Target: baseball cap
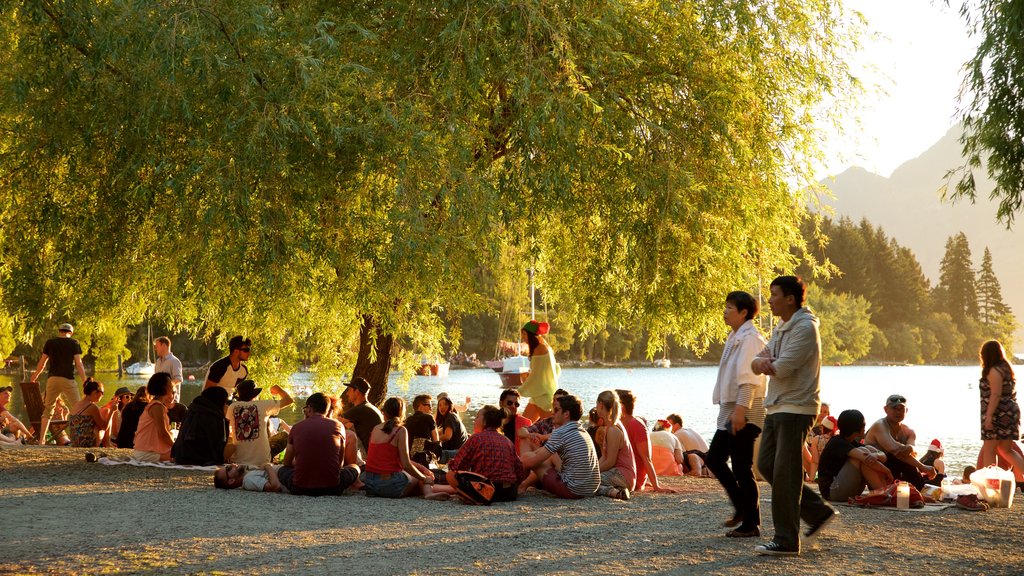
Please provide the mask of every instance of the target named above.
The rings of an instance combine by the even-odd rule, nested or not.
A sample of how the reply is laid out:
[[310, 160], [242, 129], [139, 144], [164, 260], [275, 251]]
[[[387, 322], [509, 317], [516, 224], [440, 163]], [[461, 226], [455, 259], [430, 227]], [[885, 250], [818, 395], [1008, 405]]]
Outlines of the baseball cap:
[[72, 333], [75, 331], [74, 330], [73, 326], [69, 323], [61, 323], [58, 329], [59, 332], [67, 332]]
[[128, 387], [121, 387], [116, 390], [116, 391], [114, 395], [115, 397], [119, 397], [125, 395], [134, 395], [130, 390]]
[[899, 405], [906, 405], [906, 399], [903, 395], [897, 394], [893, 394], [888, 397], [886, 401], [886, 407], [893, 407]]
[[368, 381], [361, 377], [356, 377], [345, 386], [350, 387], [355, 389], [359, 391], [365, 395], [369, 392], [370, 388]]

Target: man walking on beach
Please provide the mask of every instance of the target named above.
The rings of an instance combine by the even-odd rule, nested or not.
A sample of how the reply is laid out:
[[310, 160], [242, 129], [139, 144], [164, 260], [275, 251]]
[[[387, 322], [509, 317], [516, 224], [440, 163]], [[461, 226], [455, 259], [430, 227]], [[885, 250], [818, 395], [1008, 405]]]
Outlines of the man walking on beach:
[[214, 386], [219, 386], [227, 390], [230, 395], [238, 383], [248, 378], [248, 368], [243, 362], [250, 358], [252, 341], [240, 335], [231, 338], [229, 345], [229, 355], [214, 362], [209, 369], [204, 386], [204, 389]]
[[810, 525], [805, 534], [805, 544], [809, 544], [837, 513], [814, 491], [803, 483], [802, 449], [819, 409], [820, 401], [820, 339], [817, 318], [803, 306], [806, 289], [802, 280], [795, 276], [780, 276], [771, 282], [769, 304], [772, 313], [783, 321], [776, 326], [766, 347], [751, 364], [752, 372], [770, 377], [764, 403], [767, 414], [758, 459], [758, 469], [772, 487], [772, 513], [775, 529], [773, 541], [755, 547], [755, 553], [766, 555], [794, 556], [800, 553], [800, 519]]
[[153, 341], [154, 348], [156, 355], [156, 360], [154, 368], [154, 373], [167, 373], [171, 375], [173, 385], [177, 386], [181, 384], [183, 380], [182, 363], [171, 351], [171, 339], [165, 336], [160, 336]]
[[80, 344], [72, 337], [74, 329], [70, 323], [62, 323], [58, 329], [58, 336], [50, 339], [44, 345], [43, 352], [37, 367], [30, 380], [35, 383], [49, 361], [49, 373], [45, 387], [44, 405], [39, 428], [36, 432], [39, 444], [44, 445], [46, 441], [46, 434], [59, 396], [63, 395], [67, 406], [74, 406], [80, 399], [74, 375], [76, 370], [84, 383], [87, 378], [82, 360], [82, 350]]
[[[872, 424], [865, 437], [865, 443], [875, 447], [885, 453], [885, 465], [891, 472], [895, 480], [907, 481], [920, 490], [925, 486], [926, 480], [935, 479], [936, 475], [934, 468], [924, 464], [915, 458], [914, 449], [916, 434], [911, 428], [903, 423], [907, 413], [906, 398], [899, 394], [892, 394], [887, 398], [884, 408], [886, 416]], [[932, 480], [932, 484], [938, 485], [941, 481], [940, 477], [938, 482]]]

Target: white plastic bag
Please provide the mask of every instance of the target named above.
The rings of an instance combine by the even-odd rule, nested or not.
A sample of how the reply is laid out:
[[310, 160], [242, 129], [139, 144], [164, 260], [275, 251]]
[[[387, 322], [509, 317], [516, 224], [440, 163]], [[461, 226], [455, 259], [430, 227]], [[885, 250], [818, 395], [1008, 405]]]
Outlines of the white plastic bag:
[[971, 483], [977, 487], [981, 497], [994, 507], [1008, 508], [1012, 506], [1014, 493], [1016, 489], [1015, 478], [1012, 472], [993, 465], [973, 472], [970, 477]]

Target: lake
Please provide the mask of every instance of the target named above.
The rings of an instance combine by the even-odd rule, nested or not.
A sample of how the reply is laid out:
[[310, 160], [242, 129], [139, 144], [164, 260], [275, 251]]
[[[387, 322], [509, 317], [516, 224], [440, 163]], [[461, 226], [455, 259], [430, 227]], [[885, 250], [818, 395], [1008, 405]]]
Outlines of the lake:
[[[830, 403], [833, 416], [845, 409], [854, 408], [863, 412], [869, 424], [884, 415], [883, 406], [889, 394], [898, 393], [907, 397], [908, 414], [905, 422], [918, 433], [918, 451], [923, 454], [930, 439], [939, 438], [946, 449], [946, 462], [954, 473], [959, 474], [965, 465], [974, 463], [981, 445], [978, 382], [981, 368], [974, 366], [848, 366], [822, 368], [822, 400]], [[582, 399], [586, 410], [593, 406], [597, 395], [604, 389], [629, 388], [638, 396], [635, 414], [651, 421], [676, 413], [682, 416], [686, 425], [696, 430], [709, 441], [714, 433], [717, 407], [711, 404], [711, 395], [718, 367], [638, 368], [565, 368], [559, 385]], [[472, 398], [470, 409], [471, 414], [485, 404], [496, 404], [502, 389], [499, 377], [488, 369], [451, 370], [447, 378], [415, 376], [404, 388], [397, 385], [397, 375], [391, 379], [390, 392], [411, 400], [416, 394], [446, 392], [458, 402], [468, 396]], [[109, 395], [122, 385], [134, 390], [145, 383], [145, 379], [126, 377], [119, 380], [112, 375], [100, 375]], [[199, 385], [186, 384], [181, 391], [186, 404], [199, 392]], [[311, 383], [312, 374], [296, 372], [291, 381], [303, 385]], [[14, 412], [23, 416], [23, 407], [17, 387], [11, 404]], [[299, 418], [299, 411], [292, 408], [283, 415], [288, 422]], [[0, 380], [13, 383], [14, 377], [2, 376]]]

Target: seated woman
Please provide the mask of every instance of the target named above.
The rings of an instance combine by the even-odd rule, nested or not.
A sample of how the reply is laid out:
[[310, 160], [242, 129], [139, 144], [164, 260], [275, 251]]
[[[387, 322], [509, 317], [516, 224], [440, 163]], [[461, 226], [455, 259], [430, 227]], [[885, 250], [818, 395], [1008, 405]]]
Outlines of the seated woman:
[[441, 444], [442, 454], [441, 463], [449, 461], [465, 443], [469, 437], [465, 427], [458, 413], [451, 400], [447, 395], [442, 393], [437, 399], [437, 407], [435, 415], [435, 423]]
[[684, 451], [681, 442], [669, 429], [671, 424], [666, 420], [660, 420], [655, 424], [650, 436], [650, 442], [652, 454], [651, 459], [658, 476], [683, 476]]
[[844, 410], [838, 418], [838, 433], [830, 438], [821, 454], [817, 478], [820, 493], [825, 500], [836, 502], [846, 502], [849, 498], [861, 495], [866, 485], [873, 490], [885, 487], [893, 482], [893, 475], [884, 464], [885, 454], [872, 447], [860, 445], [865, 433], [865, 420], [863, 414], [857, 410]]
[[117, 439], [120, 428], [122, 413], [125, 407], [130, 404], [134, 396], [127, 387], [121, 387], [115, 393], [113, 397], [117, 399], [117, 403], [114, 407], [114, 411], [111, 413], [110, 432], [110, 440], [108, 446], [117, 446]]
[[[944, 453], [944, 449], [941, 443], [938, 439], [933, 439], [928, 447], [928, 449], [924, 456], [920, 459], [921, 463], [934, 468], [937, 475], [941, 474], [945, 476], [946, 472], [945, 462], [941, 459]], [[941, 478], [939, 481], [941, 486]]]
[[605, 422], [605, 437], [599, 461], [599, 467], [601, 471], [601, 482], [597, 494], [624, 500], [628, 500], [636, 482], [636, 467], [632, 448], [625, 430], [619, 419], [621, 411], [619, 397], [615, 391], [607, 390], [599, 394], [596, 403], [597, 416]]
[[164, 373], [156, 373], [149, 380], [146, 387], [151, 400], [140, 417], [134, 441], [133, 459], [146, 462], [170, 461], [173, 443], [168, 415], [168, 409], [173, 401], [173, 388], [170, 374]]
[[117, 447], [122, 448], [134, 448], [135, 435], [138, 428], [139, 420], [150, 400], [146, 386], [141, 386], [137, 391], [132, 400], [121, 411], [120, 423], [118, 427], [118, 434], [116, 440]]
[[104, 389], [103, 384], [89, 377], [83, 385], [84, 397], [72, 406], [68, 419], [69, 423], [68, 430], [72, 447], [97, 447], [104, 443], [107, 439], [108, 426], [117, 401], [116, 396], [101, 408], [97, 403], [104, 396]]
[[473, 472], [486, 477], [493, 483], [495, 490], [492, 501], [497, 502], [513, 501], [517, 498], [519, 485], [527, 476], [513, 444], [499, 430], [507, 414], [502, 410], [490, 404], [481, 408], [477, 419], [481, 419], [482, 431], [471, 436], [448, 465], [448, 483], [453, 486], [457, 484], [456, 472]]
[[218, 385], [205, 389], [190, 404], [177, 437], [172, 448], [172, 455], [176, 463], [191, 465], [222, 465], [225, 461], [225, 450], [228, 440], [228, 422], [225, 416], [228, 397], [228, 391]]
[[0, 442], [13, 443], [21, 443], [21, 440], [31, 441], [35, 444], [35, 438], [29, 429], [7, 409], [12, 396], [13, 390], [12, 386], [0, 387], [0, 438]]
[[365, 470], [361, 476], [367, 495], [391, 498], [398, 498], [411, 495], [418, 492], [428, 499], [448, 499], [455, 490], [449, 486], [434, 486], [434, 475], [426, 467], [415, 465], [409, 458], [409, 432], [400, 424], [405, 418], [405, 403], [401, 398], [391, 397], [383, 404], [382, 411], [385, 421], [373, 428], [367, 453]]

